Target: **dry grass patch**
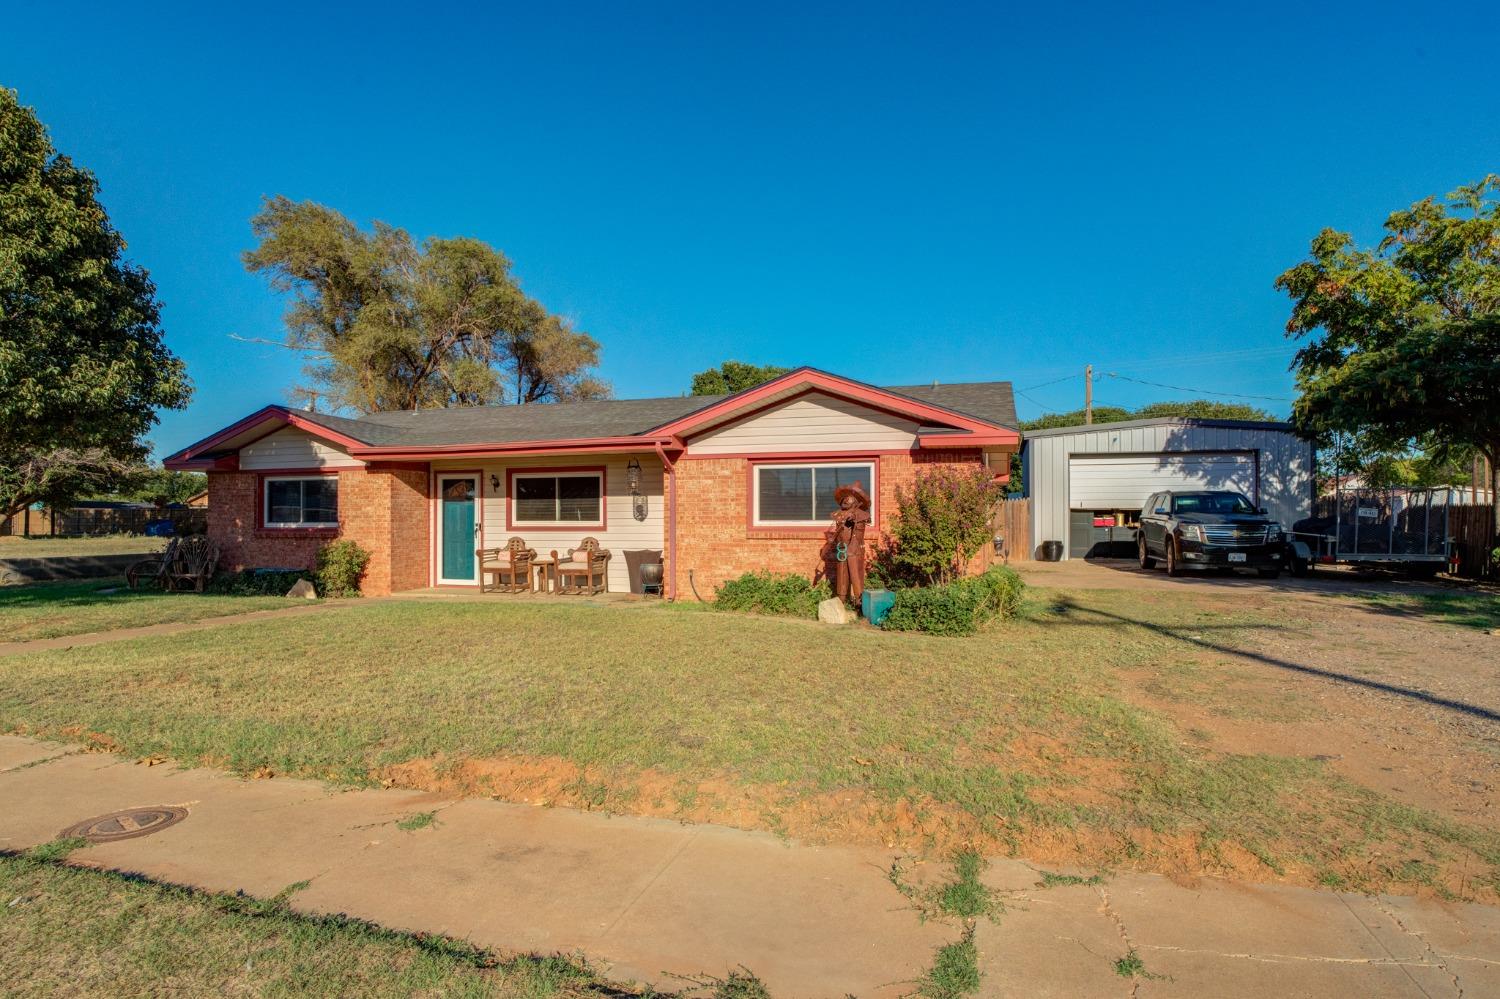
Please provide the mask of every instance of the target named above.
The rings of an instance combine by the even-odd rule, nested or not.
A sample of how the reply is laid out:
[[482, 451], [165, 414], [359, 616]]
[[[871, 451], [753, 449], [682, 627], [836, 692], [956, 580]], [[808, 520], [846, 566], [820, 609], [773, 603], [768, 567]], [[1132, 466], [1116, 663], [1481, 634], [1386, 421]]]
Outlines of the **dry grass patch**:
[[1102, 863], [1193, 875], [1208, 872], [1315, 882], [1329, 871], [1363, 871], [1368, 883], [1485, 896], [1500, 865], [1500, 834], [1402, 811], [1296, 754], [1235, 755], [1203, 749], [1165, 716], [1132, 702], [1125, 679], [1161, 662], [1180, 662], [1202, 636], [1231, 647], [1277, 631], [1280, 622], [1185, 596], [1098, 591], [1042, 594], [1021, 617], [970, 639], [940, 639], [747, 616], [685, 613], [662, 605], [383, 602], [336, 608], [320, 615], [8, 660], [0, 681], [0, 729], [63, 737], [70, 725], [114, 740], [128, 753], [225, 767], [243, 773], [461, 790], [522, 801], [721, 822], [817, 840], [880, 842], [928, 852], [966, 842], [1057, 863]]
[[307, 602], [277, 597], [228, 596], [190, 593], [166, 593], [156, 590], [128, 590], [123, 579], [96, 579], [80, 581], [50, 582], [0, 587], [0, 641], [8, 642], [36, 640], [160, 624], [189, 622], [217, 616], [302, 605]]

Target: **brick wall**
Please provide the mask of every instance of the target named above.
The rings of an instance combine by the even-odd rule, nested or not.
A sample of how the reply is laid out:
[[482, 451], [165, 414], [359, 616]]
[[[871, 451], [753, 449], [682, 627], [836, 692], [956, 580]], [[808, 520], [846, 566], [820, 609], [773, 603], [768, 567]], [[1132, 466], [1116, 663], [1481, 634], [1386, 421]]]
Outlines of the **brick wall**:
[[319, 547], [335, 538], [350, 538], [370, 552], [371, 558], [362, 582], [363, 593], [380, 596], [397, 590], [417, 588], [428, 585], [429, 525], [426, 470], [416, 469], [355, 468], [338, 471], [340, 528], [326, 531], [265, 530], [257, 525], [260, 477], [254, 472], [209, 472], [208, 534], [221, 547], [221, 567], [231, 570], [268, 567], [313, 568]]
[[[798, 573], [811, 577], [823, 569], [819, 553], [823, 543], [822, 528], [810, 531], [750, 529], [748, 515], [750, 462], [745, 458], [697, 458], [679, 461], [675, 466], [678, 509], [676, 565], [670, 566], [679, 599], [694, 599], [693, 585], [702, 599], [710, 599], [716, 586], [749, 570]], [[981, 453], [976, 449], [883, 455], [877, 460], [875, 512], [880, 521], [866, 534], [867, 555], [871, 555], [881, 539], [897, 506], [896, 489], [911, 485], [919, 469], [939, 465], [974, 467], [982, 463]], [[993, 559], [989, 545], [971, 562], [970, 571], [982, 571]], [[687, 571], [694, 573], [691, 586]]]

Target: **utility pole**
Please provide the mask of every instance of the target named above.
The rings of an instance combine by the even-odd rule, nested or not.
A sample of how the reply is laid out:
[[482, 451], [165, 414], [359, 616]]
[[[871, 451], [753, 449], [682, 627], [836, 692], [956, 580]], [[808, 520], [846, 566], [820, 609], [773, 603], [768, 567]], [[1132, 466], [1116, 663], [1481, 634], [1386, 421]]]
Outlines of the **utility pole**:
[[1084, 420], [1086, 425], [1092, 425], [1092, 408], [1093, 392], [1092, 388], [1093, 370], [1092, 365], [1088, 364], [1085, 370], [1085, 397]]

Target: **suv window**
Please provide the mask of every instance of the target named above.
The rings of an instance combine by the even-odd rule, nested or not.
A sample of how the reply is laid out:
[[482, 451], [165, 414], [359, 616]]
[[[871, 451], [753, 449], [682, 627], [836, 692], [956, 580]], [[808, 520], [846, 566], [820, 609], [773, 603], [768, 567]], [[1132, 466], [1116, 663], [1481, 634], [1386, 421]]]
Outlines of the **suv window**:
[[1252, 514], [1258, 512], [1248, 499], [1237, 493], [1223, 492], [1186, 493], [1175, 498], [1174, 512], [1197, 512], [1219, 514]]
[[1156, 503], [1158, 494], [1153, 494], [1147, 498], [1143, 506], [1141, 513], [1143, 517], [1153, 514], [1156, 507]]

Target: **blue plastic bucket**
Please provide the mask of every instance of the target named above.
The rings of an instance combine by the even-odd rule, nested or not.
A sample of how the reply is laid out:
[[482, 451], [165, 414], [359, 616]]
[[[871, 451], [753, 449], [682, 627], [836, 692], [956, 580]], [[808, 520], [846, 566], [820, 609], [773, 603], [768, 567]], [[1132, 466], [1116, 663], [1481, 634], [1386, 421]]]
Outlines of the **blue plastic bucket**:
[[862, 592], [861, 607], [863, 615], [868, 622], [877, 627], [881, 625], [894, 604], [896, 595], [891, 591], [884, 589], [873, 589]]

